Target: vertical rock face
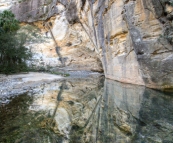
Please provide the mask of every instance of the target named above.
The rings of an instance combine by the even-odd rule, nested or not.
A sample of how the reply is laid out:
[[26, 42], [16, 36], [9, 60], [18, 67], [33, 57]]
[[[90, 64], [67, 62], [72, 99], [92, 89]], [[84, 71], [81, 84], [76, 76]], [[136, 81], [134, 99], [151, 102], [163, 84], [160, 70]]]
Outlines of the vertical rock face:
[[[49, 30], [44, 24], [51, 21], [53, 25], [49, 28], [51, 29], [56, 41], [61, 48], [62, 56], [66, 57], [66, 65], [71, 65], [70, 68], [94, 70], [101, 71], [100, 65], [98, 61], [101, 59], [105, 75], [108, 78], [123, 82], [144, 85], [153, 88], [173, 88], [173, 56], [172, 47], [173, 43], [172, 38], [173, 29], [172, 25], [173, 13], [173, 8], [170, 0], [161, 0], [157, 1], [153, 0], [94, 0], [55, 0], [51, 1], [45, 0], [27, 0], [19, 3], [17, 2], [12, 5], [11, 9], [15, 14], [18, 19], [22, 22], [32, 22], [44, 32], [48, 32], [48, 36], [50, 36]], [[91, 52], [78, 52], [82, 49], [89, 49]], [[39, 46], [42, 47], [54, 47], [52, 39], [52, 45], [46, 46]], [[42, 49], [43, 55], [47, 57], [46, 52]], [[56, 53], [54, 49], [51, 53]], [[40, 53], [41, 50], [37, 52]]]
[[172, 72], [173, 68], [171, 63], [173, 62], [172, 47], [171, 28], [172, 30], [171, 19], [172, 7], [170, 2], [155, 1], [149, 0], [139, 0], [131, 1], [115, 0], [117, 1], [111, 0], [103, 1], [99, 0], [90, 5], [94, 8], [90, 8], [89, 12], [93, 13], [95, 18], [91, 20], [93, 20], [95, 24], [93, 28], [97, 29], [96, 30], [96, 34], [98, 41], [98, 48], [102, 50], [102, 62], [104, 66], [105, 72], [106, 77], [120, 81], [125, 82], [143, 85], [154, 88], [168, 88], [172, 87]]
[[105, 74], [107, 78], [113, 79], [124, 82], [143, 85], [154, 88], [168, 88], [172, 87], [173, 80], [172, 75], [173, 68], [171, 63], [173, 62], [172, 47], [171, 28], [172, 30], [171, 21], [171, 17], [172, 7], [170, 3], [160, 1], [144, 0], [127, 1], [119, 0], [107, 0], [105, 1], [99, 0], [92, 3], [90, 1], [90, 5], [88, 10], [88, 14], [94, 15], [87, 19], [89, 22], [95, 24], [90, 26], [93, 31], [94, 36], [94, 29], [96, 30], [97, 48], [102, 51], [101, 53], [101, 57], [104, 68]]

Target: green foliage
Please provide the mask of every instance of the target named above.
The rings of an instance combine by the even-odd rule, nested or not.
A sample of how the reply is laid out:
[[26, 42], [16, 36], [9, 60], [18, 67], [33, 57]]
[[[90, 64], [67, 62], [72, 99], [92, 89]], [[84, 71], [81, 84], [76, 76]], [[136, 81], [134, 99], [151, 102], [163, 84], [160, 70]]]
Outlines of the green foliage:
[[18, 0], [19, 3], [27, 1], [28, 0]]
[[173, 0], [169, 0], [170, 5], [173, 6]]
[[162, 3], [171, 5], [172, 7], [173, 5], [173, 0], [161, 0]]
[[30, 58], [31, 57], [31, 53], [28, 50], [24, 45], [26, 41], [26, 35], [23, 33], [17, 33], [17, 30], [20, 28], [19, 23], [15, 18], [13, 14], [9, 11], [4, 11], [4, 12], [0, 14], [0, 42], [1, 40], [0, 47], [0, 73], [4, 73], [6, 74], [19, 72], [23, 71], [27, 71], [26, 60]]
[[70, 74], [69, 73], [65, 73], [52, 71], [50, 72], [51, 74], [60, 75], [66, 77], [70, 76]]
[[12, 12], [8, 11], [4, 11], [3, 13], [0, 13], [0, 26], [2, 31], [6, 33], [9, 32], [13, 32], [17, 31], [20, 27], [19, 28], [19, 23], [15, 18], [14, 14]]

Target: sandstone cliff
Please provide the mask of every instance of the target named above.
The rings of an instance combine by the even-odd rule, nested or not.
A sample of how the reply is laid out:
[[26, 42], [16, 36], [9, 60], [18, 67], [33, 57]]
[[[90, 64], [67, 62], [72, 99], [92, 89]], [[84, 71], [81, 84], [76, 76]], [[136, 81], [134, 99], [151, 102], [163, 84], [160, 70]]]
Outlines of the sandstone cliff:
[[[32, 0], [10, 1], [8, 5], [6, 1], [6, 6], [10, 7], [13, 12], [20, 21], [26, 23], [31, 23], [40, 28], [42, 36], [48, 40], [48, 42], [39, 44], [32, 43], [33, 51], [36, 51], [37, 55], [37, 62], [42, 57], [41, 63], [52, 66], [58, 66], [61, 64], [57, 62], [57, 56], [53, 39], [52, 41], [51, 31], [53, 32], [54, 38], [61, 50], [60, 51], [68, 69], [101, 71], [101, 65], [99, 61], [101, 61], [103, 66], [104, 72], [106, 77], [112, 79], [123, 82], [144, 85], [148, 87], [155, 88], [164, 89], [173, 87], [173, 53], [172, 42], [173, 25], [172, 27], [173, 11], [172, 0], [109, 0]], [[40, 50], [42, 54], [39, 58]], [[0, 7], [4, 7], [5, 3]]]

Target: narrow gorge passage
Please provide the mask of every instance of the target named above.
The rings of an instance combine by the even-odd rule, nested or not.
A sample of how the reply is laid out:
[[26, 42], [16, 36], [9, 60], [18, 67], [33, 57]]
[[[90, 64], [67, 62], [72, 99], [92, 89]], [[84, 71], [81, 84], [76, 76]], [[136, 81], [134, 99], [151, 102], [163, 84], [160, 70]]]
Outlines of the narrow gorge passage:
[[[61, 66], [62, 59], [56, 60], [62, 56], [65, 66], [63, 69], [67, 73], [70, 71], [91, 71], [104, 72], [106, 78], [126, 83], [141, 85], [151, 88], [163, 90], [171, 89], [173, 86], [173, 68], [172, 64], [173, 60], [172, 35], [173, 27], [172, 29], [173, 9], [172, 0], [161, 0], [157, 1], [149, 0], [125, 0], [87, 0], [83, 1], [79, 0], [59, 0], [47, 1], [43, 0], [39, 1], [37, 0], [33, 1], [29, 0], [20, 2], [16, 1], [13, 3], [9, 0], [6, 2], [2, 1], [2, 9], [9, 9], [14, 13], [15, 17], [21, 24], [25, 28], [29, 27], [34, 30], [25, 33], [29, 34], [36, 35], [35, 39], [27, 43], [27, 47], [33, 52], [33, 58], [29, 61], [29, 65], [34, 69], [52, 70], [58, 72], [62, 71], [57, 67]], [[51, 23], [51, 27], [50, 25], [45, 26], [45, 23]], [[54, 49], [54, 43], [59, 48]]]
[[0, 0], [0, 108], [0, 143], [173, 143], [173, 29], [173, 0]]

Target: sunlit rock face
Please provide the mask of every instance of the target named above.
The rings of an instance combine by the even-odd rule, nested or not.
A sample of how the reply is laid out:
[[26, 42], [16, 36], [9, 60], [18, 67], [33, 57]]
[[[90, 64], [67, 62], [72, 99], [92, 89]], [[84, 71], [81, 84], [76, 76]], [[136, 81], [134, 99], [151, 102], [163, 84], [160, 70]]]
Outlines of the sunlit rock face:
[[0, 13], [4, 11], [5, 10], [9, 10], [11, 8], [12, 4], [12, 0], [0, 0]]
[[173, 138], [173, 119], [172, 110], [173, 102], [172, 93], [164, 93], [140, 86], [125, 84], [101, 78], [84, 78], [82, 79], [71, 79], [59, 81], [43, 84], [35, 88], [26, 95], [21, 95], [16, 97], [6, 105], [0, 106], [0, 118], [1, 122], [0, 131], [1, 135], [0, 140], [2, 142], [8, 139], [13, 141], [20, 140], [27, 142], [30, 137], [31, 139], [40, 142], [49, 142], [53, 143], [55, 140], [61, 143], [78, 143], [85, 142], [94, 143], [96, 142], [105, 143], [109, 142], [114, 143], [125, 142], [129, 143], [133, 142], [137, 143], [146, 142], [152, 143], [161, 142], [172, 142]]
[[[171, 88], [173, 83], [172, 74], [172, 65], [167, 63], [173, 62], [172, 53], [172, 44], [171, 39], [164, 37], [167, 35], [171, 35], [170, 30], [172, 26], [170, 24], [172, 19], [170, 19], [172, 10], [171, 9], [172, 7], [169, 2], [158, 1], [140, 0], [131, 1], [127, 0], [115, 0], [107, 1], [97, 0], [89, 4], [87, 0], [84, 7], [84, 9], [81, 13], [84, 15], [85, 10], [89, 16], [85, 15], [85, 19], [91, 24], [88, 24], [91, 29], [96, 31], [95, 35], [93, 31], [93, 39], [95, 38], [97, 42], [98, 47], [102, 52], [102, 61], [106, 77], [112, 79], [117, 80], [123, 82], [144, 85], [154, 88]], [[167, 12], [165, 12], [165, 7], [167, 7]]]
[[[65, 66], [63, 69], [67, 71], [75, 70], [92, 71], [96, 71], [103, 72], [102, 64], [100, 59], [98, 55], [94, 52], [93, 44], [90, 40], [90, 38], [83, 29], [80, 23], [76, 23], [75, 21], [79, 15], [70, 16], [77, 12], [76, 6], [73, 2], [69, 7], [68, 5], [69, 1], [60, 1], [55, 0], [53, 1], [37, 0], [31, 1], [33, 0], [26, 0], [17, 1], [19, 0], [9, 1], [9, 8], [15, 15], [17, 19], [21, 22], [23, 27], [27, 28], [28, 24], [30, 26], [30, 30], [25, 30], [25, 33], [30, 34], [34, 40], [27, 41], [26, 46], [31, 50], [33, 54], [33, 59], [27, 63], [34, 69], [44, 70], [43, 69], [49, 70], [53, 68], [57, 70], [57, 68], [62, 67], [61, 59], [63, 59]], [[60, 56], [56, 53], [59, 52], [62, 55]], [[67, 9], [71, 9], [68, 12]], [[0, 6], [0, 8], [4, 6]]]
[[[171, 63], [173, 62], [172, 45], [172, 26], [173, 8], [169, 0], [162, 0], [158, 1], [150, 0], [136, 0], [132, 1], [128, 0], [96, 0], [92, 1], [86, 0], [73, 0], [70, 2], [66, 0], [58, 0], [48, 1], [42, 0], [38, 2], [38, 0], [33, 1], [29, 0], [26, 1], [16, 2], [11, 5], [11, 9], [19, 20], [22, 22], [32, 23], [41, 30], [40, 34], [48, 40], [48, 43], [43, 42], [39, 44], [33, 43], [29, 44], [33, 52], [36, 53], [32, 63], [36, 67], [57, 67], [61, 65], [60, 60], [56, 53], [55, 49], [56, 45], [51, 37], [50, 30], [51, 29], [55, 40], [60, 48], [60, 52], [64, 58], [66, 69], [82, 70], [102, 71], [102, 65], [106, 77], [112, 79], [123, 82], [144, 85], [148, 87], [161, 89], [172, 88], [173, 83], [172, 74], [173, 68]], [[46, 25], [52, 22], [49, 29]]]

